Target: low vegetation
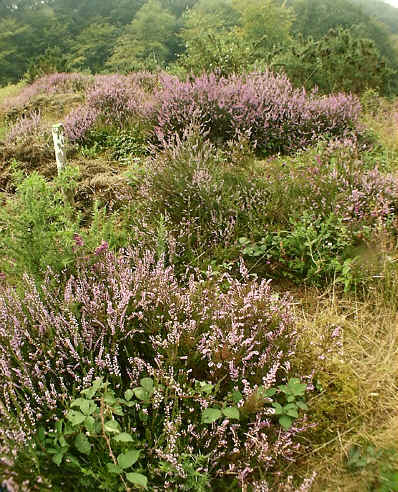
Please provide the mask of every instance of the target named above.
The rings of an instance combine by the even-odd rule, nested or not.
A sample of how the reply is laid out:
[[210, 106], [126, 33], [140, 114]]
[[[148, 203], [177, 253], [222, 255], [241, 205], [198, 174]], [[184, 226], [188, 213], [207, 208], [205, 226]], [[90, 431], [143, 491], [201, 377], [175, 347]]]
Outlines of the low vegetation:
[[[12, 490], [93, 490], [296, 491], [398, 491], [396, 434], [397, 430], [397, 238], [398, 210], [396, 121], [395, 103], [380, 97], [373, 88], [357, 96], [340, 93], [322, 94], [295, 88], [286, 76], [269, 71], [227, 74], [217, 72], [181, 79], [171, 74], [142, 72], [120, 75], [55, 73], [18, 88], [6, 88], [1, 102], [0, 185], [0, 478]], [[58, 177], [51, 142], [51, 124], [63, 121], [68, 137], [68, 165]]]

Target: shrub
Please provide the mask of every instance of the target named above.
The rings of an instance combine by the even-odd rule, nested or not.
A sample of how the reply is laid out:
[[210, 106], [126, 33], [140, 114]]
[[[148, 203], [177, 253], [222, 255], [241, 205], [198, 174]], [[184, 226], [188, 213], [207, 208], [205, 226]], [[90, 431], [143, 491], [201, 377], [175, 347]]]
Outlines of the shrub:
[[369, 169], [361, 158], [356, 141], [349, 139], [342, 142], [335, 141], [321, 145], [307, 153], [302, 153], [290, 160], [281, 159], [269, 166], [263, 186], [268, 188], [268, 205], [266, 209], [269, 219], [267, 226], [263, 229], [252, 230], [252, 236], [240, 238], [243, 254], [253, 259], [254, 269], [263, 275], [284, 276], [299, 282], [303, 280], [318, 284], [334, 278], [347, 288], [364, 279], [366, 269], [355, 266], [371, 242], [373, 235], [379, 231], [396, 233], [396, 218], [398, 203], [398, 189], [395, 177], [378, 169], [377, 162], [372, 162], [373, 168]]
[[41, 116], [40, 111], [36, 112], [32, 112], [30, 115], [26, 115], [19, 118], [13, 126], [9, 129], [5, 139], [6, 143], [13, 143], [17, 140], [32, 135], [36, 135], [40, 131], [42, 127]]
[[119, 75], [103, 75], [101, 76], [96, 76], [94, 83], [89, 89], [86, 94], [86, 101], [84, 105], [76, 109], [68, 115], [65, 121], [65, 126], [67, 135], [70, 141], [84, 141], [90, 131], [94, 130], [100, 124], [118, 129], [128, 126], [132, 120], [137, 118], [144, 119], [151, 117], [152, 109], [150, 98], [138, 84], [139, 78], [136, 83], [135, 78]]
[[[297, 338], [288, 297], [273, 294], [268, 282], [250, 282], [244, 267], [242, 282], [226, 276], [196, 281], [191, 277], [185, 286], [178, 285], [172, 268], [154, 260], [154, 255], [147, 251], [142, 257], [130, 250], [117, 257], [106, 251], [99, 251], [87, 262], [83, 262], [65, 286], [50, 273], [39, 291], [31, 278], [25, 277], [26, 293], [20, 298], [11, 288], [2, 288], [0, 299], [0, 373], [1, 377], [0, 442], [4, 454], [27, 453], [24, 445], [36, 436], [40, 424], [49, 432], [63, 416], [63, 408], [99, 376], [108, 381], [116, 397], [133, 402], [125, 412], [116, 412], [111, 419], [145, 445], [142, 456], [145, 473], [151, 485], [177, 489], [198, 474], [213, 487], [228, 483], [244, 487], [260, 480], [273, 482], [272, 471], [275, 465], [293, 459], [299, 445], [297, 436], [306, 425], [300, 416], [306, 407], [302, 399], [307, 387], [294, 377], [293, 359]], [[31, 473], [24, 454], [19, 479], [29, 479], [31, 487], [37, 480], [37, 469]], [[93, 490], [99, 485], [91, 475], [86, 473], [86, 489]], [[67, 461], [62, 468], [64, 474], [71, 473], [76, 477], [76, 467]], [[59, 470], [54, 465], [54, 474], [47, 471], [44, 479], [50, 483]], [[35, 466], [48, 467], [49, 456]]]
[[106, 212], [95, 203], [92, 218], [84, 226], [80, 214], [76, 212], [70, 204], [77, 186], [77, 169], [68, 166], [63, 174], [51, 184], [35, 172], [26, 177], [19, 175], [15, 178], [17, 186], [16, 193], [6, 201], [0, 212], [0, 243], [1, 247], [0, 270], [8, 276], [9, 280], [19, 280], [25, 271], [36, 278], [43, 278], [47, 267], [51, 267], [55, 273], [73, 266], [75, 259], [91, 252], [103, 241], [108, 242], [111, 248], [120, 247], [126, 240], [125, 231], [119, 231], [115, 226], [115, 216], [106, 216]]
[[3, 105], [5, 111], [9, 111], [15, 108], [22, 108], [25, 106], [37, 96], [45, 94], [52, 94], [68, 92], [80, 92], [86, 89], [90, 83], [91, 77], [80, 73], [55, 73], [46, 75], [38, 79], [32, 84], [23, 88], [17, 96], [7, 99]]
[[251, 141], [256, 143], [258, 149], [267, 153], [288, 152], [310, 145], [320, 139], [323, 135], [330, 136], [342, 135], [354, 128], [359, 112], [359, 103], [355, 98], [342, 94], [319, 97], [313, 93], [308, 94], [304, 90], [295, 90], [285, 76], [266, 72], [262, 74], [251, 74], [243, 76], [218, 77], [214, 74], [200, 76], [191, 81], [182, 82], [172, 77], [163, 77], [162, 86], [157, 96], [160, 104], [157, 114], [156, 134], [159, 142], [164, 143], [175, 133], [181, 135], [193, 119], [206, 130], [211, 141], [224, 141], [235, 138], [237, 132], [251, 132]]

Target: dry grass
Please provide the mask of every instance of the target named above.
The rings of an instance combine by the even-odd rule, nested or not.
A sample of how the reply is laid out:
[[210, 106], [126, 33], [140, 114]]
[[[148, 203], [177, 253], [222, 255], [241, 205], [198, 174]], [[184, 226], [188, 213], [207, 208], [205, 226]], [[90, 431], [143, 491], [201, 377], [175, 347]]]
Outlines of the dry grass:
[[24, 82], [20, 82], [16, 84], [10, 84], [6, 86], [2, 87], [0, 87], [0, 104], [5, 100], [3, 99], [13, 96], [17, 94], [20, 89], [24, 86]]
[[[317, 383], [323, 387], [310, 401], [312, 417], [319, 424], [308, 436], [307, 453], [300, 462], [298, 472], [303, 476], [308, 476], [315, 470], [318, 476], [312, 492], [329, 491], [360, 492], [370, 490], [369, 486], [377, 479], [377, 464], [355, 473], [350, 473], [345, 465], [351, 445], [368, 443], [379, 449], [398, 448], [398, 310], [387, 308], [381, 295], [364, 300], [339, 296], [332, 290], [320, 294], [312, 291], [305, 292], [298, 301], [297, 310], [302, 337], [299, 355], [303, 365], [303, 370], [313, 370]], [[330, 335], [338, 326], [341, 330], [342, 347], [338, 345], [339, 338], [334, 338]], [[326, 354], [326, 358], [322, 360], [322, 354]]]

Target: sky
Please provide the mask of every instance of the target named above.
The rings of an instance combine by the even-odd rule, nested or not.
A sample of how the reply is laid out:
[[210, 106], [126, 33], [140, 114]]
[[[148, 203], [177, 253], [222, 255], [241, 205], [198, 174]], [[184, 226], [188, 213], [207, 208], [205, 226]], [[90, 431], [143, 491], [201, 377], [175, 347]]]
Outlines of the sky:
[[393, 6], [398, 8], [398, 0], [383, 0], [387, 3], [388, 3]]

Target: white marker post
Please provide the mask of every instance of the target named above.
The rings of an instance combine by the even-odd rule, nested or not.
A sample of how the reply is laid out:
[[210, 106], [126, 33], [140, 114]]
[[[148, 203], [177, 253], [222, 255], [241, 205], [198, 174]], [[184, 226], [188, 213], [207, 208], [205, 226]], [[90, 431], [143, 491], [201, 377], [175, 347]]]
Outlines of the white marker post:
[[61, 123], [53, 125], [52, 129], [52, 133], [56, 159], [58, 174], [59, 175], [64, 167], [67, 165], [66, 158], [65, 144], [64, 129], [63, 125]]

